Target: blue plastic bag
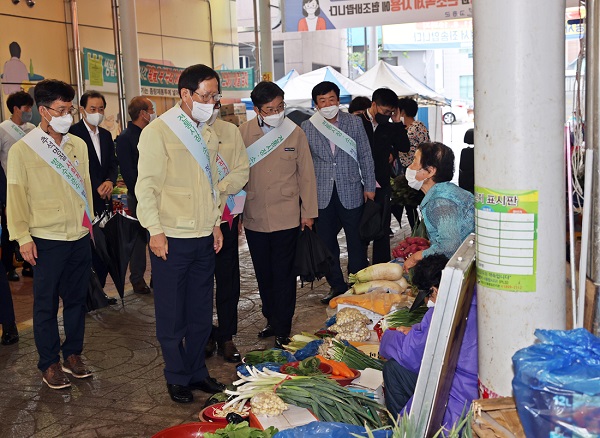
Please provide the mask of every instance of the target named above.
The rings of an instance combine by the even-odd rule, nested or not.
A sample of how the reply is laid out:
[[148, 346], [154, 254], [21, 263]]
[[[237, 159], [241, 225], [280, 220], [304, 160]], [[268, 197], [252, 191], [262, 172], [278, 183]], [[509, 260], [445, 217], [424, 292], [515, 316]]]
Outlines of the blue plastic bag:
[[[367, 437], [366, 430], [364, 427], [342, 423], [332, 422], [322, 422], [314, 421], [303, 426], [299, 426], [294, 428], [283, 430], [275, 434], [273, 438], [304, 438], [308, 437], [315, 438], [348, 438], [353, 437], [352, 433]], [[390, 430], [380, 430], [372, 433], [375, 438], [383, 438], [393, 436]]]
[[324, 340], [315, 340], [308, 343], [301, 349], [297, 350], [294, 354], [296, 360], [301, 361], [309, 357], [312, 357], [318, 354], [318, 350]]
[[600, 338], [594, 336], [584, 329], [566, 331], [537, 329], [535, 335], [541, 342], [518, 351], [512, 358], [515, 371], [515, 376], [512, 383], [520, 419], [527, 437], [600, 437]]

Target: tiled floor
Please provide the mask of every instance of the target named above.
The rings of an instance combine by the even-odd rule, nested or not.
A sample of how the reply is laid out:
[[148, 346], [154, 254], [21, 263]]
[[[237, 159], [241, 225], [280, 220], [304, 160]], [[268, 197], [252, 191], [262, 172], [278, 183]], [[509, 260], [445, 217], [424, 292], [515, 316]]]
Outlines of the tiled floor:
[[[196, 391], [194, 403], [184, 405], [173, 403], [168, 396], [163, 375], [163, 364], [159, 345], [156, 339], [153, 296], [134, 295], [130, 289], [126, 291], [125, 306], [117, 305], [90, 313], [87, 317], [84, 355], [95, 371], [92, 379], [74, 380], [71, 389], [58, 391], [50, 389], [43, 383], [36, 365], [38, 359], [31, 327], [32, 279], [24, 278], [11, 284], [21, 337], [20, 343], [11, 346], [0, 346], [0, 438], [25, 437], [150, 437], [155, 433], [170, 426], [196, 420], [207, 395]], [[239, 320], [238, 335], [235, 340], [242, 354], [253, 349], [271, 347], [274, 339], [261, 340], [255, 335], [266, 324], [260, 310], [260, 300], [245, 239], [240, 240], [242, 295], [239, 305]], [[321, 327], [326, 318], [326, 308], [318, 299], [329, 290], [323, 280], [314, 284], [313, 290], [310, 285], [298, 289], [297, 305], [293, 325], [293, 332], [310, 331]], [[211, 375], [224, 383], [230, 383], [235, 378], [235, 366], [216, 356], [206, 360]], [[396, 235], [392, 242], [399, 241], [406, 234], [394, 220]], [[114, 286], [107, 285], [107, 294], [117, 296]], [[344, 246], [342, 252], [344, 260], [346, 256]]]

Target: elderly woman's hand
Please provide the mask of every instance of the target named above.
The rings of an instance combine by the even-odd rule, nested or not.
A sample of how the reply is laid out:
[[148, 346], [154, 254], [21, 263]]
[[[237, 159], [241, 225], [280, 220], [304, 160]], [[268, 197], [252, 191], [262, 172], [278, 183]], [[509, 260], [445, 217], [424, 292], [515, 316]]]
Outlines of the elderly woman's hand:
[[413, 267], [421, 260], [423, 259], [423, 251], [419, 251], [413, 254], [404, 261], [404, 271], [406, 272]]

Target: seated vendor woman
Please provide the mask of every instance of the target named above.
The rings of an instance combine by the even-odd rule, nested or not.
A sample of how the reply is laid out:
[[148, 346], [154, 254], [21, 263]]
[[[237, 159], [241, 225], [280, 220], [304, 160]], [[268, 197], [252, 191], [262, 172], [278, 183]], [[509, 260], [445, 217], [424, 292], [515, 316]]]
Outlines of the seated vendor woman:
[[425, 195], [419, 207], [431, 244], [430, 248], [415, 253], [405, 260], [404, 266], [405, 270], [412, 268], [424, 257], [434, 254], [442, 254], [450, 258], [469, 234], [474, 232], [474, 195], [451, 182], [454, 174], [454, 154], [448, 146], [438, 142], [426, 142], [419, 145], [415, 154], [413, 162], [406, 170], [406, 177], [409, 186], [416, 190], [421, 190]]
[[[427, 338], [437, 299], [442, 272], [448, 261], [444, 255], [439, 254], [426, 257], [415, 266], [412, 282], [420, 291], [410, 311], [426, 303], [428, 310], [421, 321], [410, 328], [402, 326], [396, 330], [386, 330], [382, 336], [379, 353], [387, 360], [383, 370], [385, 390], [386, 407], [392, 415], [402, 415], [409, 412], [425, 348]], [[477, 322], [476, 299], [474, 295], [469, 311], [463, 340], [460, 349], [456, 370], [453, 378], [443, 422], [444, 427], [450, 429], [460, 419], [463, 412], [467, 412], [473, 400], [478, 398], [478, 379]]]

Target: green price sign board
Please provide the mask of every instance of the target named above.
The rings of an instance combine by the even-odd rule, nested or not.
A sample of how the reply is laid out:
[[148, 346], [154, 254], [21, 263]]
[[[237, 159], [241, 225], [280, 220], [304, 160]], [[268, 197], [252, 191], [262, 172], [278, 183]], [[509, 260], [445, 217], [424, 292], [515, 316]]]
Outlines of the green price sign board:
[[500, 191], [476, 186], [475, 191], [477, 259], [477, 273], [479, 283], [486, 287], [505, 291], [520, 292], [536, 292], [537, 240], [538, 216], [538, 191]]

